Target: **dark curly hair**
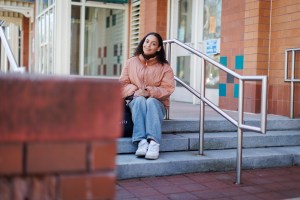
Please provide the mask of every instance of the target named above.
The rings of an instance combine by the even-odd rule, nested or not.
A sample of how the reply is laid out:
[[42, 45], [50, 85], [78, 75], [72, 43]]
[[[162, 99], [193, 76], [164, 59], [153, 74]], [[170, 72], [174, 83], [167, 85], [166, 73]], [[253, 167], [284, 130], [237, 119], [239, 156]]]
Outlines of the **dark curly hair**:
[[163, 40], [159, 33], [154, 32], [150, 32], [140, 41], [136, 49], [135, 48], [134, 56], [137, 56], [144, 53], [143, 50], [143, 45], [145, 41], [146, 38], [150, 35], [151, 35], [155, 36], [158, 40], [159, 45], [161, 48], [159, 52], [158, 50], [156, 57], [159, 63], [163, 65], [164, 64], [168, 63], [167, 59], [166, 61], [166, 56], [163, 44]]

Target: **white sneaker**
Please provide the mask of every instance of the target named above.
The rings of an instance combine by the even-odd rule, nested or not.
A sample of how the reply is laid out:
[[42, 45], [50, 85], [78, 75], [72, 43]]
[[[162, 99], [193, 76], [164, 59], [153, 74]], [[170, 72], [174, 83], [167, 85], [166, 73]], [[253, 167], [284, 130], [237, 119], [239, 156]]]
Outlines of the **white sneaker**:
[[148, 149], [149, 144], [148, 143], [146, 139], [142, 139], [138, 144], [138, 149], [136, 151], [135, 155], [140, 157], [141, 156], [145, 156]]
[[147, 159], [149, 159], [153, 160], [158, 159], [159, 155], [159, 146], [160, 146], [159, 144], [152, 140], [151, 141], [149, 145], [148, 150], [145, 157]]

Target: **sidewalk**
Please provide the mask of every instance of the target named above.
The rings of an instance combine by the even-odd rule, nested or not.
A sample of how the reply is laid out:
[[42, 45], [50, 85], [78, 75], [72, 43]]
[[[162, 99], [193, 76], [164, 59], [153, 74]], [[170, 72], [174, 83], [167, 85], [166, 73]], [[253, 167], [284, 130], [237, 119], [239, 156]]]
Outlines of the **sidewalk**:
[[267, 200], [286, 199], [300, 199], [300, 166], [293, 166], [295, 167], [248, 170], [242, 170], [242, 184], [238, 185], [234, 184], [233, 181], [236, 177], [235, 171], [227, 172], [217, 172], [199, 173], [179, 175], [173, 176], [157, 177], [123, 180], [117, 181], [116, 188], [116, 199], [119, 200], [171, 200], [194, 200], [201, 199], [236, 200], [240, 199], [245, 200], [258, 200], [263, 199]]
[[[248, 200], [256, 200], [265, 199], [269, 200], [284, 199], [300, 199], [300, 166], [293, 166], [294, 167], [247, 170], [242, 170], [242, 176], [241, 178], [242, 184], [238, 185], [233, 183], [236, 179], [236, 171], [222, 172], [216, 172], [198, 173], [170, 176], [156, 177], [122, 180], [118, 180], [116, 184], [116, 200], [165, 200], [169, 199], [174, 200], [214, 199], [223, 200], [233, 200], [237, 199]], [[171, 102], [170, 115], [170, 120], [176, 119], [195, 120], [199, 120], [199, 115], [200, 106], [187, 103], [175, 102]], [[205, 119], [209, 120], [218, 119], [225, 119], [210, 108], [206, 106], [205, 111]], [[259, 119], [261, 115], [255, 114], [245, 113], [245, 120], [250, 119]], [[287, 117], [272, 115], [268, 115], [268, 119], [288, 119]], [[237, 112], [229, 111], [225, 112], [236, 119], [237, 117]]]

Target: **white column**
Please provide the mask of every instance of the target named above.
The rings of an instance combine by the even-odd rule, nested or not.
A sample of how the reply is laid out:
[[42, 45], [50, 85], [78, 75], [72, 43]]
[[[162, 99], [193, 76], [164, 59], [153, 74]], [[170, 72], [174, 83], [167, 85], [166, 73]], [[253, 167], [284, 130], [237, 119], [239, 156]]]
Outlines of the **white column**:
[[62, 1], [56, 1], [55, 18], [54, 33], [55, 31], [54, 40], [54, 72], [55, 74], [64, 75], [69, 75], [70, 73], [70, 39], [71, 35], [70, 30], [71, 8], [70, 1], [64, 1], [66, 0]]
[[17, 65], [20, 65], [18, 61], [18, 57], [19, 57], [18, 53], [19, 39], [19, 28], [18, 26], [14, 24], [10, 24], [9, 27], [10, 31], [9, 31], [10, 33], [8, 37], [9, 38], [8, 41], [10, 45], [12, 52], [16, 61]]

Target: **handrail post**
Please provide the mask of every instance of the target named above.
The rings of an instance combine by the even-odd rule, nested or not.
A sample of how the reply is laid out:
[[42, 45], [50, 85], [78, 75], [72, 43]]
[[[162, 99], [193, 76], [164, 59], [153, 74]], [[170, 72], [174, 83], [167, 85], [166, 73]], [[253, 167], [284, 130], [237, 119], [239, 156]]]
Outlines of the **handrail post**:
[[262, 133], [266, 133], [266, 124], [267, 118], [266, 120], [267, 112], [267, 93], [268, 89], [267, 86], [268, 88], [267, 81], [267, 77], [265, 77], [267, 76], [263, 77], [262, 82], [262, 86], [261, 103], [261, 131]]
[[236, 184], [240, 184], [241, 182], [242, 165], [242, 152], [243, 136], [243, 132], [242, 128], [238, 128], [238, 139], [237, 156], [237, 161], [236, 159], [237, 164], [236, 171], [237, 169], [236, 174]]
[[[167, 59], [170, 65], [171, 61], [171, 42], [166, 43], [168, 44], [167, 47], [167, 51], [168, 55], [167, 53]], [[169, 120], [170, 118], [170, 107], [169, 107], [166, 112], [166, 120]]]
[[294, 83], [295, 82], [291, 81], [290, 97], [290, 118], [293, 119], [294, 117]]
[[243, 99], [244, 93], [243, 95], [244, 89], [244, 84], [243, 80], [240, 79], [239, 82], [239, 87], [238, 106], [238, 138], [237, 153], [237, 157], [236, 161], [237, 161], [236, 171], [237, 175], [236, 180], [236, 184], [240, 184], [241, 182], [242, 161], [242, 155], [243, 137], [243, 129], [240, 127], [242, 123], [243, 125]]
[[168, 62], [171, 63], [171, 42], [169, 42], [168, 45]]
[[204, 143], [204, 118], [205, 108], [205, 104], [203, 100], [203, 99], [205, 96], [205, 81], [206, 63], [205, 61], [202, 57], [201, 62], [201, 90], [200, 97], [201, 95], [200, 102], [200, 113], [199, 138], [199, 155], [203, 155]]
[[291, 82], [290, 97], [290, 118], [294, 118], [294, 83], [295, 67], [295, 50], [292, 50], [292, 64], [291, 68], [292, 66], [291, 75]]

